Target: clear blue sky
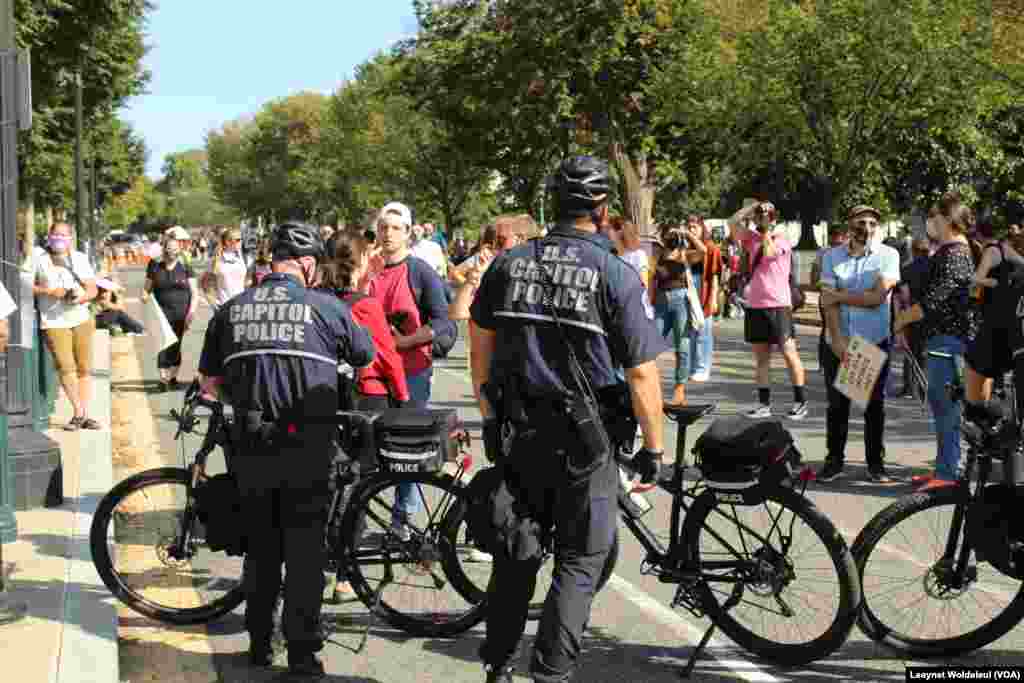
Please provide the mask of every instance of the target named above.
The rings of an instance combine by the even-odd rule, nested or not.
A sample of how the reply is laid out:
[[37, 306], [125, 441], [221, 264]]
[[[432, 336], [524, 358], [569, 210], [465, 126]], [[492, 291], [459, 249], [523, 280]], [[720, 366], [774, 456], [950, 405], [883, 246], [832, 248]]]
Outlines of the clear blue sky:
[[153, 75], [146, 95], [133, 99], [121, 113], [145, 139], [150, 154], [146, 174], [157, 179], [165, 155], [202, 146], [205, 132], [239, 116], [255, 113], [266, 101], [304, 90], [330, 93], [352, 76], [354, 67], [400, 38], [413, 34], [416, 26], [411, 0], [213, 0], [158, 0], [158, 6], [150, 17], [147, 43], [152, 47], [144, 62]]

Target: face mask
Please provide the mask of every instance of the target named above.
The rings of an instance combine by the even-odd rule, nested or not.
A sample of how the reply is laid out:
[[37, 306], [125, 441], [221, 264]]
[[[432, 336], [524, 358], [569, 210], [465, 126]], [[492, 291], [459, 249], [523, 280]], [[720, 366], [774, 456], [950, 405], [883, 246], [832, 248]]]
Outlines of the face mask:
[[54, 251], [61, 252], [66, 251], [69, 247], [72, 239], [68, 236], [60, 235], [52, 235], [48, 237], [48, 244]]

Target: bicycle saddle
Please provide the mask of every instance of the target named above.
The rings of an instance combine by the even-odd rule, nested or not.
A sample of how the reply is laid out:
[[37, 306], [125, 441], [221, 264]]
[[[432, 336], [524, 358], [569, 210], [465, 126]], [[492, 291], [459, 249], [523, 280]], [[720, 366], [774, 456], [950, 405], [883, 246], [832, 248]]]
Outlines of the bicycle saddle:
[[681, 406], [664, 404], [664, 413], [669, 416], [680, 425], [685, 427], [714, 412], [715, 408], [715, 404], [694, 404]]

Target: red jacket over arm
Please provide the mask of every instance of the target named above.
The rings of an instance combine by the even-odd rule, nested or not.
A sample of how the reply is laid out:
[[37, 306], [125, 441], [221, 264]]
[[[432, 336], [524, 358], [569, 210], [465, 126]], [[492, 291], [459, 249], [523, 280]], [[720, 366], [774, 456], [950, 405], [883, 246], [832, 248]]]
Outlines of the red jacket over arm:
[[353, 320], [368, 331], [376, 348], [377, 352], [371, 365], [360, 370], [358, 376], [358, 390], [365, 395], [381, 396], [390, 394], [399, 401], [409, 401], [409, 394], [402, 359], [398, 352], [381, 303], [373, 297], [358, 294], [343, 297], [351, 308]]

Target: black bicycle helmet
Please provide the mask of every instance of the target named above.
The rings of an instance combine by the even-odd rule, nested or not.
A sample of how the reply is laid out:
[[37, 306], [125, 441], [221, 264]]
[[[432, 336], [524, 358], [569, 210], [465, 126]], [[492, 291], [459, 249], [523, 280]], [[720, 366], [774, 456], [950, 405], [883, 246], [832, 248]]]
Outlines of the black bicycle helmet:
[[590, 215], [592, 211], [607, 200], [610, 187], [609, 168], [607, 162], [592, 156], [575, 156], [564, 160], [551, 179], [550, 186], [556, 200], [559, 214], [565, 217], [578, 217]]
[[275, 260], [298, 258], [305, 256], [312, 256], [318, 259], [323, 259], [325, 251], [324, 245], [317, 228], [305, 224], [288, 222], [282, 224], [275, 228], [271, 242], [271, 252]]

